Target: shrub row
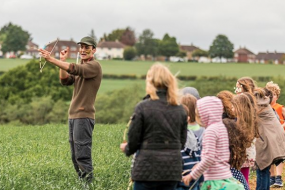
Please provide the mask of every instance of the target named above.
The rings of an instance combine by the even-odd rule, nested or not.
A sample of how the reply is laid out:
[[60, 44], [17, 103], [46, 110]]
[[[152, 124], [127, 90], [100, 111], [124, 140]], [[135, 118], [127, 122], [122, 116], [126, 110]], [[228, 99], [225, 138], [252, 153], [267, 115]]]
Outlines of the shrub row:
[[[177, 76], [178, 79], [184, 81], [197, 81], [195, 80], [218, 81], [224, 80], [226, 79], [228, 81], [235, 81], [239, 78], [235, 77], [217, 76], [185, 76], [179, 75], [181, 76]], [[104, 74], [103, 77], [105, 79], [145, 79], [146, 77], [146, 75], [142, 75], [128, 74], [121, 75], [111, 74]], [[253, 79], [257, 81], [264, 82], [268, 81], [273, 77], [267, 76], [254, 76]]]

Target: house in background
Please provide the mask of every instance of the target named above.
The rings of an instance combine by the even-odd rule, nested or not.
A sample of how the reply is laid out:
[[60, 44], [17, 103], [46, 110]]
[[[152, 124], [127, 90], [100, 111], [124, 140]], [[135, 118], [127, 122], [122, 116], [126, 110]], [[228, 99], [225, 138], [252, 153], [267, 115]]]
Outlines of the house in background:
[[256, 55], [245, 47], [244, 48], [240, 48], [234, 52], [234, 58], [235, 62], [250, 63], [254, 63], [256, 58]]
[[186, 56], [188, 61], [191, 60], [195, 59], [192, 57], [192, 53], [197, 49], [200, 49], [192, 44], [190, 45], [180, 45], [180, 49], [181, 51], [185, 51], [186, 52]]
[[56, 41], [56, 40], [48, 44], [45, 49], [48, 51], [50, 51], [54, 48], [53, 47], [55, 48], [54, 49], [51, 55], [57, 58], [59, 58], [60, 52], [68, 47], [69, 47], [69, 53], [67, 58], [75, 59], [77, 58], [77, 54], [79, 51], [79, 46], [75, 41], [71, 40], [59, 40], [58, 38], [58, 41], [55, 47], [54, 46], [55, 45]]
[[100, 60], [105, 59], [112, 59], [116, 58], [123, 59], [123, 56], [124, 48], [127, 46], [122, 43], [118, 41], [103, 41], [98, 43], [96, 50], [97, 49], [95, 54], [96, 58]]
[[285, 53], [277, 53], [276, 51], [274, 52], [270, 52], [266, 51], [268, 52], [261, 52], [257, 54], [256, 59], [256, 63], [268, 63], [281, 64], [285, 64]]
[[39, 54], [38, 50], [39, 46], [31, 41], [28, 41], [27, 46], [26, 44], [26, 49], [25, 54], [28, 55], [32, 56], [33, 57], [37, 57]]

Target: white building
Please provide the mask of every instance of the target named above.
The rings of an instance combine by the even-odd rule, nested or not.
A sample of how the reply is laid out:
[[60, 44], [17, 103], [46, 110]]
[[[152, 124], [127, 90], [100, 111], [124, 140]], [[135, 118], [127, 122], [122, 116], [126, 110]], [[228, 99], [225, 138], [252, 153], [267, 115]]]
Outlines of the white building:
[[126, 46], [122, 43], [118, 41], [101, 41], [97, 46], [95, 55], [97, 59], [101, 60], [104, 59], [122, 58], [123, 58], [123, 55], [124, 49]]

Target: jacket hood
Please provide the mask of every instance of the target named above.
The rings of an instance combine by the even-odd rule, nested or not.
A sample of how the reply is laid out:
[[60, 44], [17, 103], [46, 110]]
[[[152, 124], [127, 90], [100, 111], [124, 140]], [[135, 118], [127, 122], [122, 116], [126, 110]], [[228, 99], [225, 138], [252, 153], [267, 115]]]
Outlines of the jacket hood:
[[198, 100], [197, 103], [197, 107], [200, 118], [205, 128], [215, 123], [222, 123], [223, 106], [221, 100], [218, 98], [213, 96], [209, 96]]

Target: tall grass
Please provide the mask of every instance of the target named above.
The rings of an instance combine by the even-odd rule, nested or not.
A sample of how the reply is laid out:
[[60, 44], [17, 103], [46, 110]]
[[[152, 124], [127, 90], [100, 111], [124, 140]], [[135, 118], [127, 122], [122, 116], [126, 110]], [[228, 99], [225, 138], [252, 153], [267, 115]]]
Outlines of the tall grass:
[[[71, 159], [68, 138], [68, 125], [49, 125], [40, 126], [19, 126], [5, 125], [0, 126], [0, 190], [47, 190], [52, 189], [73, 190], [82, 189], [84, 184], [77, 177]], [[130, 173], [130, 159], [126, 157], [119, 149], [119, 145], [122, 140], [124, 125], [102, 125], [96, 124], [93, 133], [93, 143], [92, 152], [95, 181], [89, 185], [89, 189], [103, 190], [108, 189], [127, 189]]]

